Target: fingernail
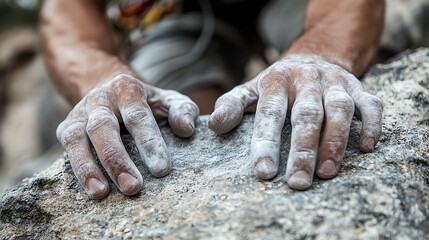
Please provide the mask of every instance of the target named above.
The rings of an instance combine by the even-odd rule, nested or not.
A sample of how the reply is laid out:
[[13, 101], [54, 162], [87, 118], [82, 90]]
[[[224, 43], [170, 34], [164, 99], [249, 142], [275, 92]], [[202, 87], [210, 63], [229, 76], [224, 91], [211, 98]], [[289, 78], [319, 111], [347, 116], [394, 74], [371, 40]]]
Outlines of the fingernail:
[[297, 190], [303, 190], [309, 188], [311, 185], [312, 181], [311, 177], [306, 171], [300, 170], [291, 175], [287, 181], [287, 182], [289, 186], [290, 187]]
[[362, 151], [365, 152], [373, 152], [375, 144], [375, 139], [373, 138], [368, 138], [364, 140], [362, 144]]
[[86, 183], [87, 191], [91, 198], [98, 199], [104, 197], [107, 193], [107, 186], [99, 180], [95, 178], [89, 178]]
[[195, 125], [194, 121], [191, 116], [189, 116], [186, 118], [186, 122], [187, 126], [184, 126], [183, 129], [184, 130], [183, 137], [189, 137], [193, 135], [195, 131]]
[[142, 183], [135, 177], [128, 173], [124, 172], [118, 175], [117, 182], [118, 184], [120, 189], [124, 194], [131, 195], [138, 193], [141, 189], [142, 187]]
[[337, 170], [335, 162], [332, 160], [325, 160], [319, 167], [317, 171], [319, 177], [326, 179], [334, 177], [337, 173]]
[[164, 160], [159, 160], [152, 164], [148, 163], [147, 164], [149, 165], [147, 165], [153, 176], [158, 177], [163, 177], [169, 174], [171, 170], [171, 161], [170, 161], [166, 159]]
[[190, 118], [188, 119], [187, 120], [189, 126], [192, 130], [193, 133], [195, 129], [195, 127], [194, 120]]
[[277, 173], [277, 167], [274, 163], [271, 158], [263, 158], [257, 162], [254, 170], [256, 175], [259, 179], [263, 179], [265, 180], [273, 178]]

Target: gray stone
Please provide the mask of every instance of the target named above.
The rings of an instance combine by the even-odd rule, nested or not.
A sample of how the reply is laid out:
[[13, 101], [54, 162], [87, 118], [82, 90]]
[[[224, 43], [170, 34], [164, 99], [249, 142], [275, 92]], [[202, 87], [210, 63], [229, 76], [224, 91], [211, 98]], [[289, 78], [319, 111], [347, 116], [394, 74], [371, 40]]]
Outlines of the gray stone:
[[33, 27], [27, 26], [19, 26], [17, 27], [10, 27], [6, 30], [0, 30], [0, 161], [0, 192], [20, 182], [24, 177], [28, 177], [50, 166], [61, 153], [62, 149], [55, 136], [56, 127], [67, 115], [70, 109], [65, 102], [55, 90], [47, 74], [42, 57], [39, 52], [39, 43], [37, 30]]
[[429, 0], [386, 0], [385, 28], [382, 35], [381, 48], [385, 51], [390, 51], [394, 53], [410, 48], [415, 48], [425, 46], [429, 46]]
[[[364, 79], [369, 90], [382, 98], [385, 105], [383, 135], [374, 153], [362, 154], [358, 149], [358, 135], [361, 125], [356, 119], [353, 123], [347, 152], [338, 177], [331, 180], [315, 180], [314, 184], [308, 191], [295, 191], [288, 188], [283, 179], [290, 141], [290, 126], [288, 121], [282, 135], [281, 168], [279, 176], [271, 181], [258, 181], [253, 174], [248, 160], [253, 118], [247, 115], [241, 125], [230, 134], [217, 135], [207, 128], [207, 115], [199, 118], [195, 136], [190, 139], [181, 140], [175, 137], [167, 126], [162, 131], [174, 162], [174, 169], [170, 175], [160, 179], [151, 177], [145, 167], [138, 164], [144, 176], [145, 188], [137, 197], [125, 197], [112, 185], [112, 192], [105, 200], [97, 201], [88, 199], [73, 174], [66, 155], [61, 156], [49, 169], [23, 181], [20, 185], [4, 193], [0, 198], [0, 238], [33, 239], [141, 239], [354, 239], [429, 239], [429, 49], [421, 49], [415, 52], [408, 52], [387, 64], [374, 66]], [[124, 141], [133, 160], [141, 163], [136, 148], [129, 136], [125, 135]]]

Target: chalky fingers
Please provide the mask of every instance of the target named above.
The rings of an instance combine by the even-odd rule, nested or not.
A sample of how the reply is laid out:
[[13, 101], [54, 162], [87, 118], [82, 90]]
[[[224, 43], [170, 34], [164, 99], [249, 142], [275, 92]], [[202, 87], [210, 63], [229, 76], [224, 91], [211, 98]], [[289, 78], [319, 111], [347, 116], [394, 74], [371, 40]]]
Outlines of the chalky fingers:
[[252, 138], [251, 149], [251, 159], [254, 164], [254, 170], [257, 177], [261, 179], [270, 179], [274, 177], [278, 171], [280, 150], [281, 134], [285, 121], [288, 103], [287, 90], [282, 75], [269, 75], [263, 77], [258, 84], [259, 99], [255, 115], [254, 129]]
[[101, 163], [111, 178], [122, 192], [127, 195], [132, 195], [138, 193], [142, 188], [142, 176], [130, 158], [121, 140], [119, 123], [115, 115], [105, 99], [108, 99], [102, 94], [93, 94], [87, 97], [86, 107], [88, 118], [88, 123], [86, 129], [88, 135], [91, 141], [94, 146]]
[[98, 199], [104, 198], [109, 192], [108, 183], [100, 169], [98, 168], [91, 151], [91, 145], [85, 131], [87, 119], [85, 116], [80, 116], [71, 121], [69, 116], [65, 121], [58, 126], [57, 131], [57, 137], [67, 153], [72, 168], [79, 182], [91, 199]]
[[362, 128], [360, 136], [360, 147], [361, 151], [367, 153], [372, 152], [375, 146], [379, 140], [382, 132], [382, 120], [383, 106], [382, 102], [380, 98], [365, 91], [360, 81], [354, 88], [351, 95], [355, 103], [356, 107], [359, 112], [362, 123]]
[[162, 90], [164, 96], [163, 98], [164, 104], [168, 110], [168, 121], [173, 131], [177, 136], [185, 138], [193, 135], [195, 128], [195, 122], [199, 114], [199, 108], [190, 98], [179, 93], [174, 91], [170, 91]]
[[300, 190], [306, 189], [310, 187], [312, 183], [318, 150], [320, 132], [324, 116], [324, 112], [322, 104], [322, 94], [320, 88], [316, 87], [307, 87], [306, 89], [299, 92], [291, 111], [291, 121], [292, 127], [291, 146], [288, 159], [286, 177], [289, 187]]
[[233, 89], [227, 93], [223, 95], [217, 100], [215, 104], [215, 108], [214, 112], [210, 115], [209, 125], [210, 129], [218, 133], [225, 133], [230, 131], [238, 125], [241, 121], [245, 111], [254, 111], [255, 105], [258, 98], [256, 92], [256, 80], [253, 80], [238, 86]]
[[148, 104], [145, 100], [145, 93], [142, 85], [136, 81], [129, 82], [123, 83], [120, 82], [116, 93], [120, 112], [125, 126], [132, 136], [135, 141], [140, 154], [147, 168], [154, 176], [159, 177], [167, 175], [171, 169], [171, 162], [168, 154], [166, 145], [163, 139], [157, 123]]
[[339, 170], [346, 148], [348, 140], [351, 122], [354, 114], [354, 104], [353, 100], [342, 87], [336, 86], [329, 89], [325, 90], [324, 100], [325, 116], [326, 114], [324, 133], [320, 147], [316, 173], [320, 177], [326, 179], [331, 178], [336, 176]]

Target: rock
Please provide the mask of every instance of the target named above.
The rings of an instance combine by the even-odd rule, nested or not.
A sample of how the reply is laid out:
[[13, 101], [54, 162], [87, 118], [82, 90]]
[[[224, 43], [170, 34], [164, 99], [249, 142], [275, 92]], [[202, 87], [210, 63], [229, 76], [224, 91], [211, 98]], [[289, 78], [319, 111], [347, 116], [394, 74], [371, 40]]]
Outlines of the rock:
[[0, 85], [0, 192], [18, 183], [25, 177], [31, 176], [35, 173], [44, 169], [51, 165], [62, 151], [62, 149], [55, 136], [56, 127], [67, 115], [69, 108], [65, 102], [55, 90], [47, 74], [39, 49], [38, 33], [35, 27], [25, 26], [19, 26], [0, 31]]
[[23, 181], [20, 185], [0, 196], [0, 235], [2, 239], [58, 239], [74, 239], [78, 238], [99, 239], [277, 239], [429, 239], [429, 49], [420, 49], [414, 52], [408, 52], [386, 64], [374, 66], [364, 79], [368, 89], [382, 98], [385, 105], [383, 135], [374, 153], [362, 154], [358, 149], [359, 121], [353, 121], [348, 149], [338, 177], [331, 180], [316, 179], [313, 186], [307, 191], [295, 191], [288, 188], [283, 178], [290, 141], [290, 123], [286, 124], [282, 137], [283, 142], [280, 175], [271, 181], [260, 181], [255, 178], [248, 160], [253, 118], [247, 115], [242, 124], [230, 134], [217, 135], [207, 128], [207, 115], [199, 118], [195, 136], [190, 139], [181, 140], [175, 137], [168, 127], [163, 127], [162, 132], [174, 161], [174, 168], [171, 174], [161, 179], [151, 177], [141, 162], [133, 142], [127, 134], [123, 136], [126, 147], [144, 176], [145, 188], [137, 197], [125, 197], [111, 184], [112, 192], [105, 200], [97, 201], [88, 199], [73, 174], [66, 155], [61, 156], [49, 169]]
[[382, 37], [381, 44], [382, 51], [389, 51], [395, 53], [410, 48], [415, 48], [425, 46], [429, 46], [429, 0], [387, 0], [386, 3], [385, 26]]

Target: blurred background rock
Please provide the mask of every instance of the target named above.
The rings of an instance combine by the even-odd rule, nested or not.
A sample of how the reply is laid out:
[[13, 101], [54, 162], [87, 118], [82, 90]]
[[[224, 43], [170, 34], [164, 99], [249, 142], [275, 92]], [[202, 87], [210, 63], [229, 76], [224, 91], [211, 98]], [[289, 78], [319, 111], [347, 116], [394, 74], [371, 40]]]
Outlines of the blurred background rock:
[[47, 167], [58, 157], [62, 150], [56, 140], [55, 130], [60, 121], [65, 118], [68, 111], [68, 106], [59, 96], [54, 89], [47, 75], [40, 53], [37, 29], [38, 10], [40, 6], [40, 1], [34, 0], [7, 1], [1, 0], [0, 5], [0, 130], [0, 192], [20, 181], [21, 179]]
[[[62, 153], [62, 148], [57, 142], [55, 135], [56, 127], [65, 117], [70, 108], [57, 93], [51, 83], [44, 67], [39, 48], [37, 29], [38, 10], [41, 4], [41, 0], [0, 0], [0, 141], [0, 192], [14, 185], [22, 179], [49, 166]], [[387, 9], [385, 29], [382, 39], [382, 45], [377, 61], [384, 61], [397, 53], [406, 49], [429, 45], [429, 0], [387, 0]], [[258, 69], [261, 67], [251, 65], [251, 69]]]

